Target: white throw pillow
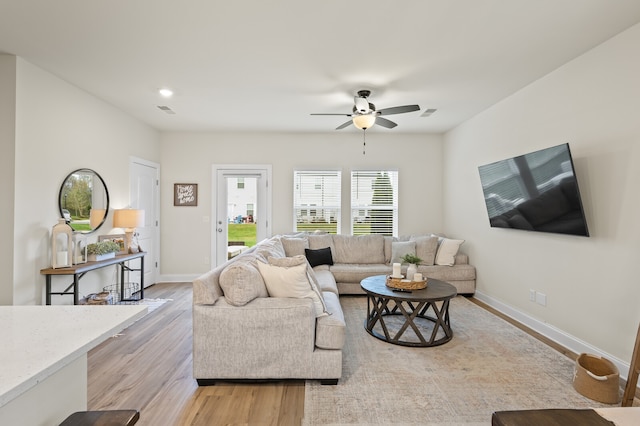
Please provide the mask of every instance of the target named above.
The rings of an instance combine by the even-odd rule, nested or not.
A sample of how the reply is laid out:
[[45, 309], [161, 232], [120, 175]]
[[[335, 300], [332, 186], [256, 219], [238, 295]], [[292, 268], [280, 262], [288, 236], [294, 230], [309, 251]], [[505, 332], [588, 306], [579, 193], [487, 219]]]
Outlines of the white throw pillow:
[[315, 309], [316, 317], [326, 315], [326, 310], [323, 301], [317, 292], [313, 288], [308, 276], [308, 264], [305, 259], [304, 263], [289, 267], [281, 266], [277, 266], [261, 262], [257, 262], [258, 268], [263, 278], [268, 291], [271, 297], [308, 298], [312, 299]]
[[438, 265], [453, 266], [455, 263], [455, 256], [457, 255], [460, 245], [466, 240], [460, 240], [444, 238], [439, 238], [439, 243], [438, 250], [436, 255], [435, 264]]
[[391, 264], [396, 263], [403, 263], [402, 257], [407, 254], [416, 255], [416, 241], [397, 241], [392, 243], [392, 247]]

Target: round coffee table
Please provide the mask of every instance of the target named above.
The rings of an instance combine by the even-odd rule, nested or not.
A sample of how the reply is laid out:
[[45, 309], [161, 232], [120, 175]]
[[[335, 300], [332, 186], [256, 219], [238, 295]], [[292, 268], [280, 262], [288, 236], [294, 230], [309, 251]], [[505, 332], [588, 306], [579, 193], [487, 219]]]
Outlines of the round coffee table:
[[[457, 293], [456, 287], [448, 283], [429, 278], [427, 282], [427, 288], [419, 290], [401, 291], [386, 287], [386, 275], [379, 275], [366, 278], [361, 281], [361, 287], [367, 295], [367, 315], [364, 325], [368, 333], [377, 338], [390, 343], [404, 346], [425, 347], [441, 345], [451, 340], [453, 336], [449, 315], [449, 302]], [[413, 330], [413, 338], [404, 334], [409, 329]], [[428, 337], [423, 336], [423, 331], [431, 332]]]

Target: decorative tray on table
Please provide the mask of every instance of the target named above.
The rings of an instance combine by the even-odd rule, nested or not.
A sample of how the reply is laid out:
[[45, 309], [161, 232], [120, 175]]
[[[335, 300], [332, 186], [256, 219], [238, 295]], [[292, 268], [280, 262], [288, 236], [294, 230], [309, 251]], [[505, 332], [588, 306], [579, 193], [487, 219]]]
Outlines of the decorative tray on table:
[[387, 276], [386, 281], [386, 286], [394, 289], [407, 290], [416, 290], [423, 289], [427, 287], [427, 278], [419, 281], [413, 281], [401, 278], [395, 278], [391, 276]]

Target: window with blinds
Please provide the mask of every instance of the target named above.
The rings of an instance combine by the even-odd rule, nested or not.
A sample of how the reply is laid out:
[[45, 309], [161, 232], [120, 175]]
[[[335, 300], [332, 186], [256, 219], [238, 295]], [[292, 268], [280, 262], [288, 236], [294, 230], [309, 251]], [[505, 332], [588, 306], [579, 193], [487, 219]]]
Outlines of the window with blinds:
[[340, 232], [341, 201], [341, 171], [294, 171], [294, 195], [293, 199], [294, 209], [295, 231], [324, 231], [335, 234]]
[[351, 228], [352, 235], [380, 234], [391, 236], [397, 236], [398, 230], [398, 171], [351, 171], [351, 211], [352, 215]]

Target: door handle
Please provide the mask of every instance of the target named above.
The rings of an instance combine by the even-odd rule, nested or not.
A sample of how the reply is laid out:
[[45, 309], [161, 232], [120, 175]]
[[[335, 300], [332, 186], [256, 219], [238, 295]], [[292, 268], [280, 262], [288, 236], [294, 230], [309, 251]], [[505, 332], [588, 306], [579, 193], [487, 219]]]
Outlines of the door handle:
[[222, 228], [218, 228], [217, 230], [220, 234], [223, 230]]

